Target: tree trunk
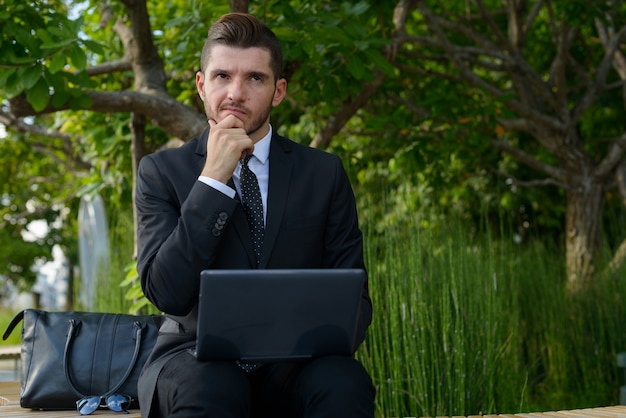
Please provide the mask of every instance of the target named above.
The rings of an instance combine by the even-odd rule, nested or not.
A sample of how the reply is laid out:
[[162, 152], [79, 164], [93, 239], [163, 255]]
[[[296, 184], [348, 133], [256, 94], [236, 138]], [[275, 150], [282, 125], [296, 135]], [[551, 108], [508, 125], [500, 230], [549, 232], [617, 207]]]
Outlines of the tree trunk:
[[249, 0], [230, 0], [229, 3], [230, 7], [230, 11], [233, 12], [248, 13], [249, 5]]
[[132, 136], [131, 145], [132, 169], [132, 190], [134, 237], [133, 260], [136, 260], [137, 254], [137, 228], [138, 224], [137, 219], [137, 212], [135, 202], [135, 186], [137, 178], [137, 172], [139, 163], [145, 152], [145, 132], [146, 118], [143, 114], [133, 113], [132, 116], [131, 126]]
[[577, 293], [584, 289], [593, 282], [593, 276], [595, 272], [595, 264], [596, 256], [599, 251], [601, 242], [601, 216], [604, 203], [604, 196], [602, 184], [590, 176], [581, 186], [569, 190], [567, 194], [566, 235], [566, 257], [567, 285], [570, 293]]

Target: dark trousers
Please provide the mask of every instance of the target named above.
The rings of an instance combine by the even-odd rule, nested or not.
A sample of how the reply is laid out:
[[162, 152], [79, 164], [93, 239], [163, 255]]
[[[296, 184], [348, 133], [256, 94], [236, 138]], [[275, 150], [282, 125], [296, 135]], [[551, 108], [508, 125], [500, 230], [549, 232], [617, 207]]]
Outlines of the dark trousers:
[[157, 384], [154, 410], [157, 415], [166, 418], [191, 418], [195, 417], [242, 418], [299, 418], [374, 417], [374, 405], [375, 391], [370, 377], [362, 365], [354, 358], [337, 356], [324, 357], [308, 362], [270, 363], [248, 374], [233, 362], [199, 362], [189, 353], [183, 352], [170, 360], [161, 372]]

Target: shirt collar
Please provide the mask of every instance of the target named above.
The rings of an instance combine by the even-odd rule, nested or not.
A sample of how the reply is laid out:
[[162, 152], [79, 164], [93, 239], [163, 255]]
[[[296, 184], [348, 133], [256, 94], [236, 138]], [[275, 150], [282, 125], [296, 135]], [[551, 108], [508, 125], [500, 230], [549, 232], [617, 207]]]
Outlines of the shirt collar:
[[265, 136], [260, 140], [254, 144], [254, 150], [253, 154], [264, 166], [267, 161], [269, 157], [270, 146], [272, 134], [272, 127], [270, 124], [269, 130], [266, 136]]

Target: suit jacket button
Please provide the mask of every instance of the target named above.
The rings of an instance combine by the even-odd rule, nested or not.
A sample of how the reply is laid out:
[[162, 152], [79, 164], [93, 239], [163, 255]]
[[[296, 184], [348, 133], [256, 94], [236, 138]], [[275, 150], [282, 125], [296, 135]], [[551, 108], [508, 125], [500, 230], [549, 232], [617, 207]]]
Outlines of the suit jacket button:
[[223, 211], [218, 214], [219, 219], [225, 221], [228, 219], [228, 213], [224, 211]]
[[216, 237], [219, 237], [220, 236], [222, 232], [219, 230], [215, 228], [213, 228], [212, 231], [212, 235]]

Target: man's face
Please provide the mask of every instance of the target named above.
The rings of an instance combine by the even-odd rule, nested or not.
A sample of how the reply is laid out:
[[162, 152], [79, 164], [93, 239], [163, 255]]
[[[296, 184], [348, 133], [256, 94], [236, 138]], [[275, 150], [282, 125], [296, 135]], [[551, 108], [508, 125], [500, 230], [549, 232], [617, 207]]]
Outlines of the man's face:
[[276, 81], [270, 67], [270, 55], [267, 50], [260, 48], [236, 48], [218, 45], [212, 49], [208, 65], [204, 73], [200, 72], [196, 73], [196, 83], [198, 92], [204, 103], [205, 111], [208, 119], [212, 119], [218, 123], [228, 115], [232, 114], [244, 122], [246, 132], [250, 137], [255, 142], [267, 134], [269, 127], [269, 118], [271, 109], [281, 103], [286, 93], [286, 81], [282, 79]]

